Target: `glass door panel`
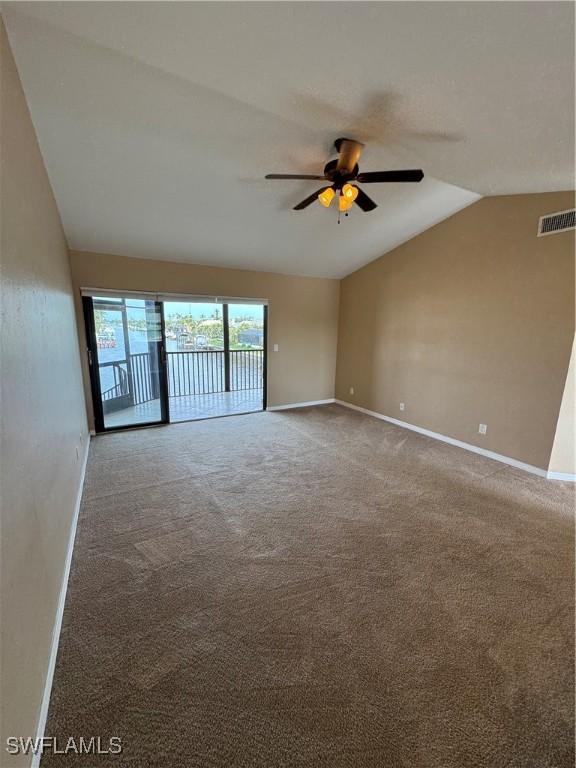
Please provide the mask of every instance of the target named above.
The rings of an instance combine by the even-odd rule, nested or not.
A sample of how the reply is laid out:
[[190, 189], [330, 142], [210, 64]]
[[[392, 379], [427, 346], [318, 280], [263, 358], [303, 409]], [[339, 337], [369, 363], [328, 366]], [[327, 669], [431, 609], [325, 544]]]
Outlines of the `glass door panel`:
[[258, 410], [262, 408], [264, 384], [264, 364], [265, 306], [258, 304], [243, 304], [237, 303], [227, 305], [229, 345], [230, 349], [230, 391], [241, 393], [237, 397], [238, 404], [249, 410]]
[[85, 311], [88, 315], [87, 326], [90, 341], [91, 373], [97, 431], [147, 424], [167, 422], [162, 331], [162, 308], [160, 303], [149, 300], [118, 296], [114, 297], [96, 297], [85, 299]]
[[164, 307], [168, 388], [171, 422], [184, 421], [211, 415], [218, 405], [220, 394], [226, 392], [226, 369], [224, 307], [221, 303], [166, 301]]

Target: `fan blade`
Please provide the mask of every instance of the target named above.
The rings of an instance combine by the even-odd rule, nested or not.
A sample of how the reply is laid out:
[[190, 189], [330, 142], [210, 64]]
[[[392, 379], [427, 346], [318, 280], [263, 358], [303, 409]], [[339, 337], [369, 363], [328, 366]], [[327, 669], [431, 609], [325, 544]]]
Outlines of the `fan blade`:
[[322, 193], [322, 192], [327, 189], [332, 185], [328, 185], [321, 188], [294, 207], [293, 210], [302, 210], [310, 205], [318, 199], [318, 195]]
[[354, 140], [342, 138], [335, 141], [335, 145], [336, 149], [339, 154], [337, 165], [337, 170], [342, 173], [352, 173], [359, 160], [364, 145]]
[[356, 181], [363, 183], [394, 182], [420, 182], [424, 177], [424, 172], [420, 169], [407, 170], [387, 171], [361, 173], [357, 176]]
[[289, 179], [312, 180], [323, 180], [325, 177], [322, 175], [316, 175], [294, 174], [269, 174], [264, 177], [267, 179]]
[[354, 202], [365, 212], [371, 211], [375, 209], [377, 205], [374, 201], [359, 188], [357, 188], [358, 192], [357, 196]]

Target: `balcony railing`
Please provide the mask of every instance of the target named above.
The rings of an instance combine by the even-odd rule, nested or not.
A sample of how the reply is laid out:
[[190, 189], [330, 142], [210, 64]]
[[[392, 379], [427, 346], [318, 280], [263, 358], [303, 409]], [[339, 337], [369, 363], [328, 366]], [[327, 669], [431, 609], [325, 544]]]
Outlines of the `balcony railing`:
[[134, 403], [137, 404], [147, 402], [157, 397], [157, 395], [153, 390], [153, 378], [151, 374], [150, 363], [150, 353], [138, 353], [130, 355], [132, 380], [132, 390], [134, 394]]
[[170, 397], [205, 394], [225, 391], [225, 366], [224, 351], [197, 351], [195, 352], [171, 352], [167, 353], [168, 392]]
[[[228, 378], [226, 368], [226, 351], [187, 351], [167, 353], [168, 397], [209, 394], [227, 391], [227, 377], [229, 391], [261, 389], [263, 385], [263, 372], [264, 350], [229, 350]], [[102, 401], [109, 401], [130, 396], [131, 404], [135, 405], [151, 401], [158, 396], [154, 391], [150, 365], [150, 353], [139, 353], [131, 355], [128, 360], [100, 363], [101, 382], [107, 386], [102, 391]], [[109, 370], [102, 376], [105, 369]]]
[[[226, 353], [222, 351], [196, 351], [192, 352], [167, 352], [169, 396], [195, 395], [222, 392], [226, 391]], [[234, 391], [263, 388], [263, 350], [230, 350], [229, 355], [229, 390]]]
[[128, 377], [126, 369], [122, 367], [127, 361], [121, 361], [119, 362], [112, 362], [100, 363], [100, 369], [101, 381], [107, 381], [110, 385], [102, 390], [102, 400], [107, 401], [115, 399], [129, 394], [129, 390]]
[[263, 387], [263, 372], [264, 350], [230, 350], [230, 389], [233, 391], [260, 389]]

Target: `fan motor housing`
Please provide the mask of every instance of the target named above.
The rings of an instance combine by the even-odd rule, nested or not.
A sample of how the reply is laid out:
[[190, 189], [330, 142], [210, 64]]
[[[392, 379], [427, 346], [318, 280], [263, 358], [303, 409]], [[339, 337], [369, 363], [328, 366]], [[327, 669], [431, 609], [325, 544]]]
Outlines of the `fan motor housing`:
[[342, 173], [341, 171], [337, 170], [338, 160], [329, 161], [324, 168], [324, 174], [327, 180], [331, 181], [334, 184], [336, 188], [341, 188], [346, 183], [356, 178], [359, 172], [359, 167], [357, 163], [349, 173]]

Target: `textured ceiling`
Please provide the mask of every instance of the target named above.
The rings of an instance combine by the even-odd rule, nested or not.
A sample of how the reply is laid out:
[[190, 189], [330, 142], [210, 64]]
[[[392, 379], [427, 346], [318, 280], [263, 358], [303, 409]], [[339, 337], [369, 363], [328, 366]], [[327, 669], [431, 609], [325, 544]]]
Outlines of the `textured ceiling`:
[[[574, 7], [572, 3], [440, 3], [222, 3], [4, 3], [3, 13], [42, 150], [71, 248], [291, 273], [341, 277], [484, 195], [564, 190], [574, 188]], [[335, 212], [315, 205], [301, 213], [290, 208], [315, 189], [315, 183], [264, 181], [265, 172], [319, 172], [332, 153], [332, 141], [342, 134], [368, 143], [360, 164], [363, 171], [422, 166], [427, 178], [419, 185], [375, 185], [365, 188], [380, 206], [366, 215], [355, 207], [350, 217], [337, 226]]]

